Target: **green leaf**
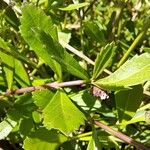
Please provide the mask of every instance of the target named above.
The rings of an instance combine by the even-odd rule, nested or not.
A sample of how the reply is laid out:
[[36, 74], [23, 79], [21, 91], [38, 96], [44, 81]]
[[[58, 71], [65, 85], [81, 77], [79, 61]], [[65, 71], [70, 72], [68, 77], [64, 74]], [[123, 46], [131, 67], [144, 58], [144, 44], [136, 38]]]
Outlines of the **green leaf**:
[[93, 97], [92, 94], [90, 94], [89, 90], [91, 89], [86, 89], [88, 90], [84, 90], [77, 93], [73, 93], [75, 94], [69, 96], [74, 102], [84, 110], [86, 111], [90, 111], [89, 112], [98, 110], [101, 106], [99, 99], [98, 101], [97, 98]]
[[12, 131], [15, 126], [16, 126], [17, 122], [14, 121], [9, 118], [7, 118], [3, 120], [0, 124], [0, 140], [1, 140], [8, 136], [11, 131]]
[[14, 58], [11, 56], [7, 55], [4, 53], [0, 51], [0, 59], [2, 60], [4, 72], [5, 72], [6, 82], [7, 80], [8, 89], [12, 89], [13, 82], [14, 72]]
[[84, 115], [71, 101], [65, 93], [61, 91], [57, 91], [57, 92], [52, 99], [45, 109], [43, 110], [44, 122], [43, 122], [45, 127], [48, 129], [53, 129], [51, 128], [57, 129], [66, 134], [68, 134], [75, 130], [76, 129], [82, 124], [83, 124], [85, 119], [86, 119]]
[[32, 117], [35, 123], [40, 123], [42, 120], [42, 114], [37, 111], [33, 111], [35, 112], [32, 112]]
[[75, 59], [66, 51], [65, 50], [59, 43], [59, 42], [52, 39], [51, 36], [48, 35], [44, 32], [40, 32], [40, 35], [39, 35], [41, 42], [44, 42], [42, 43], [46, 45], [44, 46], [48, 48], [46, 49], [51, 49], [51, 57], [57, 61], [62, 66], [64, 70], [74, 75], [83, 79], [84, 79], [88, 80], [88, 76], [87, 72], [83, 69]]
[[40, 128], [34, 132], [31, 132], [31, 135], [24, 140], [23, 148], [26, 150], [38, 150], [36, 149], [41, 150], [45, 150], [43, 149], [48, 150], [48, 149], [51, 150], [56, 150], [60, 145], [66, 141], [67, 141], [67, 137], [66, 137], [63, 135], [54, 130], [52, 130], [50, 131], [44, 128]]
[[125, 88], [129, 88], [127, 87], [143, 83], [145, 81], [150, 79], [150, 55], [149, 53], [145, 53], [139, 56], [135, 56], [130, 60], [129, 60], [125, 63], [117, 70], [112, 74], [109, 76], [105, 78], [100, 79], [92, 83], [95, 85], [101, 88], [108, 90], [113, 90], [111, 91], [119, 90]]
[[97, 133], [97, 132], [94, 128], [92, 135], [91, 140], [90, 140], [88, 145], [87, 150], [101, 150], [102, 148], [99, 141]]
[[20, 24], [19, 20], [16, 15], [14, 11], [11, 6], [10, 6], [5, 2], [2, 0], [0, 0], [1, 5], [0, 6], [0, 10], [4, 10], [5, 8], [4, 15], [4, 16], [7, 22], [13, 27], [17, 30], [19, 30], [19, 24]]
[[90, 36], [91, 40], [95, 41], [101, 44], [105, 44], [105, 40], [104, 33], [103, 32], [97, 24], [97, 23], [93, 21], [94, 22], [90, 21], [88, 21], [84, 23], [85, 32], [88, 36], [89, 38]]
[[63, 68], [66, 72], [69, 72], [73, 75], [81, 78], [87, 80], [89, 79], [89, 77], [87, 73], [79, 64], [70, 54], [65, 51], [64, 52], [64, 53], [62, 57], [63, 58], [60, 58], [56, 56], [54, 56], [54, 59], [60, 63]]
[[[8, 87], [8, 89], [11, 89], [13, 84], [14, 69], [14, 59], [13, 57], [6, 54], [1, 51], [0, 52], [0, 58], [2, 62], [4, 67], [3, 67], [5, 74]], [[0, 48], [7, 49], [9, 49], [9, 47], [6, 42], [2, 39], [0, 37]]]
[[5, 54], [9, 56], [11, 56], [18, 60], [19, 60], [28, 64], [34, 68], [37, 68], [35, 63], [34, 63], [29, 59], [17, 51], [16, 48], [9, 43], [5, 42], [0, 36], [0, 51]]
[[145, 120], [147, 124], [150, 124], [150, 111], [146, 111], [145, 114]]
[[67, 11], [78, 9], [85, 6], [89, 5], [89, 3], [80, 3], [78, 4], [71, 4], [66, 7], [62, 8], [59, 8], [60, 10]]
[[21, 120], [19, 119], [23, 117], [27, 118], [31, 118], [32, 116], [32, 112], [36, 110], [37, 109], [36, 105], [35, 105], [30, 93], [26, 93], [23, 95], [19, 96], [15, 102], [13, 107], [10, 109], [9, 110], [7, 114], [8, 114], [9, 118], [13, 119], [12, 120], [18, 121]]
[[15, 60], [15, 72], [14, 76], [16, 80], [22, 87], [26, 87], [31, 85], [29, 77], [27, 71], [26, 72], [25, 68], [21, 62], [17, 60]]
[[98, 78], [99, 76], [103, 71], [109, 64], [111, 60], [114, 53], [115, 48], [113, 43], [109, 44], [107, 44], [100, 52], [96, 59], [95, 63], [94, 68], [92, 79], [94, 80]]
[[[56, 50], [55, 49], [49, 42], [52, 42], [54, 38], [56, 41], [58, 37], [57, 36], [56, 29], [53, 25], [51, 20], [50, 17], [46, 16], [42, 10], [37, 8], [37, 7], [30, 5], [25, 5], [27, 6], [23, 7], [22, 12], [21, 27], [20, 25], [21, 34], [25, 40], [29, 45], [35, 52], [35, 53], [47, 63], [57, 75], [61, 81], [62, 76], [61, 72], [61, 68], [59, 64], [54, 60], [51, 58], [51, 54], [55, 53]], [[47, 39], [47, 37], [52, 37], [51, 40], [52, 41], [49, 41], [50, 38]], [[42, 34], [45, 33], [45, 35]], [[47, 35], [46, 37], [44, 36]]]
[[31, 130], [34, 126], [34, 123], [32, 119], [30, 118], [21, 118], [19, 126], [19, 130], [20, 134], [24, 136], [28, 136], [30, 134]]
[[132, 88], [132, 89], [125, 90], [121, 90], [116, 92], [115, 95], [116, 106], [118, 113], [119, 122], [124, 122], [129, 120], [132, 119], [132, 118], [135, 114], [141, 103], [143, 95], [143, 90], [142, 85], [137, 85], [133, 87]]
[[42, 109], [46, 107], [54, 95], [55, 94], [51, 91], [47, 89], [45, 89], [41, 91], [37, 91], [33, 92], [33, 95], [32, 93], [33, 97], [32, 96], [33, 99], [35, 104]]
[[59, 41], [62, 40], [66, 43], [70, 43], [69, 42], [71, 38], [71, 31], [69, 30], [65, 30], [63, 31], [59, 31], [58, 33], [58, 37]]
[[127, 124], [131, 124], [142, 121], [145, 121], [145, 115], [146, 111], [137, 111], [131, 120], [123, 122], [122, 122], [118, 125], [124, 126], [122, 127], [129, 125]]
[[[52, 32], [51, 30], [55, 30], [53, 26], [49, 17], [44, 14], [41, 10], [38, 10], [32, 6], [27, 6], [23, 8], [23, 16], [21, 20], [22, 25], [20, 26], [22, 35], [26, 41], [39, 57], [41, 57], [53, 70], [59, 77], [60, 80], [62, 75], [60, 66], [61, 65], [64, 69], [66, 71], [70, 73], [83, 79], [88, 79], [88, 75], [86, 72], [72, 56], [68, 53], [65, 50], [59, 43], [58, 40]], [[44, 22], [44, 24], [41, 24], [41, 22]], [[44, 18], [43, 21], [42, 21], [42, 17]], [[60, 63], [60, 65], [59, 66], [58, 62]], [[41, 18], [40, 22], [39, 18]], [[46, 27], [46, 23], [48, 24]], [[48, 28], [47, 30], [44, 28]], [[51, 29], [50, 31], [48, 30]]]

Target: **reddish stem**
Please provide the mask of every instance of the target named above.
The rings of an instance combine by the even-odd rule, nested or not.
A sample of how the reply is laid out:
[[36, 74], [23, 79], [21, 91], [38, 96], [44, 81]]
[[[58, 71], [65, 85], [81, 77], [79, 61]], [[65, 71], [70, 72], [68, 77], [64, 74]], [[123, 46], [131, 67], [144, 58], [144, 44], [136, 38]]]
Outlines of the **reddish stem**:
[[37, 86], [32, 86], [24, 88], [22, 88], [15, 90], [10, 90], [5, 93], [4, 92], [4, 96], [10, 96], [16, 94], [20, 94], [30, 92], [32, 92], [36, 90], [40, 90], [48, 88], [59, 89], [57, 88], [64, 87], [73, 86], [82, 85], [86, 83], [86, 81], [82, 80], [75, 80], [77, 81], [72, 81], [57, 83], [58, 82], [48, 83], [43, 85]]
[[136, 147], [138, 148], [136, 149], [149, 150], [150, 150], [150, 147], [147, 147], [141, 143], [138, 142], [134, 140], [130, 137], [129, 137], [126, 135], [118, 131], [116, 131], [108, 126], [102, 123], [95, 120], [94, 119], [94, 124], [101, 128], [103, 128], [107, 132], [118, 138], [123, 141]]

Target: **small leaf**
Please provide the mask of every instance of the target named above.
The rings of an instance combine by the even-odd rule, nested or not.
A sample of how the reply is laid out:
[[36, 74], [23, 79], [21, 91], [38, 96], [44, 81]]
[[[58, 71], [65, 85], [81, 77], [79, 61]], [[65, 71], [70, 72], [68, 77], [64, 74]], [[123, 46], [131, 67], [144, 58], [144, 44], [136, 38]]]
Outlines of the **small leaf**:
[[[1, 0], [0, 3], [1, 3], [0, 8], [1, 11], [2, 9], [5, 13], [4, 14], [6, 21], [13, 27], [17, 30], [19, 30], [19, 25], [20, 23], [18, 18], [17, 17], [17, 16], [11, 6], [8, 5], [5, 1]], [[4, 10], [5, 8], [5, 11]]]
[[94, 111], [98, 110], [101, 106], [100, 101], [97, 100], [97, 98], [93, 97], [92, 94], [89, 93], [89, 89], [81, 91], [78, 93], [76, 93], [72, 95], [70, 95], [70, 98], [79, 106], [84, 110], [87, 111]]
[[89, 79], [89, 77], [87, 73], [79, 64], [70, 54], [65, 51], [64, 52], [64, 56], [63, 54], [62, 58], [60, 58], [56, 56], [54, 56], [54, 59], [60, 63], [63, 68], [66, 72], [69, 72], [73, 75], [81, 78], [87, 80]]
[[145, 120], [147, 124], [150, 124], [150, 111], [146, 111], [145, 116]]
[[140, 112], [136, 112], [136, 113], [131, 120], [123, 122], [122, 122], [118, 125], [124, 126], [122, 127], [129, 125], [127, 124], [131, 124], [142, 121], [145, 121], [145, 111], [138, 111]]
[[26, 87], [31, 85], [29, 77], [27, 71], [26, 72], [25, 68], [21, 62], [17, 60], [15, 60], [15, 72], [14, 76], [16, 80], [22, 87]]
[[125, 88], [129, 88], [127, 87], [143, 83], [145, 81], [150, 79], [150, 54], [148, 53], [141, 54], [143, 55], [133, 57], [131, 60], [129, 60], [125, 63], [117, 70], [112, 74], [109, 76], [105, 78], [100, 79], [92, 83], [95, 85], [101, 88], [108, 90], [113, 90], [111, 91], [119, 90]]
[[52, 99], [45, 109], [43, 110], [44, 122], [43, 122], [45, 127], [48, 129], [52, 129], [53, 128], [57, 129], [66, 134], [68, 134], [75, 130], [76, 129], [82, 124], [83, 124], [85, 119], [86, 119], [84, 115], [71, 101], [65, 93], [61, 91], [57, 91], [57, 92]]
[[[5, 74], [8, 87], [8, 89], [11, 89], [13, 84], [14, 69], [14, 58], [11, 56], [6, 54], [1, 51], [0, 52], [0, 58], [2, 62], [4, 67], [3, 67]], [[7, 49], [9, 49], [9, 47], [5, 41], [1, 38], [0, 39], [0, 48]]]
[[31, 132], [30, 136], [29, 136], [24, 140], [23, 147], [26, 150], [38, 150], [36, 149], [41, 150], [56, 150], [60, 145], [66, 141], [67, 141], [67, 137], [65, 137], [65, 136], [61, 134], [56, 131], [52, 130], [50, 131], [44, 128], [40, 128], [34, 132]]
[[141, 103], [143, 94], [143, 89], [141, 85], [137, 85], [133, 87], [131, 88], [133, 89], [123, 90], [117, 91], [115, 94], [115, 98], [117, 110], [118, 112], [119, 122], [124, 122], [129, 120], [132, 119], [132, 118], [135, 114]]
[[59, 31], [58, 33], [58, 37], [59, 41], [62, 40], [66, 43], [70, 43], [69, 42], [71, 38], [71, 31], [69, 30], [65, 30], [63, 31]]
[[28, 136], [30, 134], [31, 130], [34, 126], [34, 123], [32, 119], [30, 118], [21, 118], [19, 126], [19, 130], [20, 134], [24, 136]]
[[23, 95], [19, 96], [15, 102], [13, 107], [10, 109], [9, 109], [8, 113], [7, 113], [9, 117], [13, 120], [17, 121], [21, 120], [19, 119], [23, 117], [29, 118], [27, 117], [31, 118], [32, 116], [32, 112], [36, 110], [37, 108], [35, 104], [32, 102], [34, 102], [32, 98], [30, 93], [26, 93]]
[[3, 67], [5, 74], [6, 79], [8, 87], [8, 89], [12, 89], [13, 84], [14, 70], [14, 58], [11, 56], [7, 55], [4, 53], [0, 52], [0, 59], [1, 59], [3, 63]]
[[3, 120], [0, 124], [0, 140], [1, 140], [8, 136], [9, 134], [17, 124], [18, 123], [14, 121], [9, 118], [7, 118]]
[[86, 35], [87, 33], [88, 38], [89, 36], [91, 40], [94, 41], [95, 41], [101, 44], [105, 44], [105, 40], [104, 33], [103, 32], [97, 24], [96, 22], [92, 21], [88, 21], [84, 23], [85, 33]]
[[60, 10], [67, 11], [78, 9], [85, 6], [89, 5], [89, 3], [80, 3], [78, 4], [71, 4], [66, 7], [62, 8], [59, 8]]
[[30, 65], [34, 68], [37, 68], [35, 63], [34, 63], [29, 59], [17, 51], [16, 48], [9, 43], [5, 42], [0, 36], [0, 51], [5, 54], [9, 56], [11, 56], [16, 59], [18, 60], [22, 60], [21, 61], [26, 63]]
[[94, 129], [92, 135], [91, 140], [90, 140], [88, 145], [87, 150], [101, 150], [102, 148], [99, 141], [96, 129]]
[[35, 104], [42, 109], [46, 107], [54, 95], [55, 94], [51, 91], [47, 89], [41, 91], [37, 91], [33, 92], [32, 96], [33, 95], [33, 97], [32, 97], [33, 99]]
[[96, 59], [94, 67], [93, 76], [93, 78], [92, 76], [93, 80], [98, 78], [99, 76], [103, 71], [109, 64], [111, 60], [114, 53], [115, 47], [114, 49], [114, 45], [112, 42], [111, 44], [107, 44], [100, 52]]
[[35, 112], [32, 112], [32, 116], [35, 123], [40, 123], [42, 120], [42, 114], [37, 111], [33, 111]]

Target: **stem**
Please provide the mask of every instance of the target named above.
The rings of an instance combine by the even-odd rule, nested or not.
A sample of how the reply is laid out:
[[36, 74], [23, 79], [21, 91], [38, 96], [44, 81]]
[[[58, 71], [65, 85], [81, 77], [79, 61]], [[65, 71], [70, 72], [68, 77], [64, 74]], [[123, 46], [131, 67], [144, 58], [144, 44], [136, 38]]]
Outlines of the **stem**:
[[93, 61], [83, 54], [83, 53], [76, 49], [71, 46], [63, 41], [64, 40], [60, 40], [59, 42], [62, 46], [66, 48], [73, 53], [83, 59], [90, 64], [94, 65], [94, 61]]
[[103, 128], [107, 132], [118, 138], [123, 141], [136, 147], [138, 148], [136, 149], [149, 150], [150, 150], [150, 147], [147, 147], [141, 143], [138, 142], [134, 140], [130, 137], [129, 137], [126, 135], [118, 131], [116, 131], [108, 126], [102, 123], [95, 120], [94, 119], [94, 124], [101, 128]]
[[90, 132], [83, 133], [76, 136], [76, 138], [80, 138], [88, 136], [91, 136], [92, 134], [91, 130]]
[[144, 35], [145, 35], [146, 31], [142, 31], [136, 38], [127, 51], [118, 64], [117, 67], [119, 67], [126, 61], [130, 54], [135, 48]]
[[83, 17], [84, 19], [84, 17], [88, 11], [92, 8], [94, 4], [97, 0], [93, 0], [89, 6], [84, 12]]
[[38, 7], [39, 3], [40, 0], [37, 0], [36, 3], [36, 7]]
[[44, 63], [40, 61], [39, 62], [36, 67], [31, 73], [31, 76], [33, 76]]
[[140, 41], [146, 33], [150, 25], [150, 22], [148, 22], [148, 23], [144, 25], [143, 30], [142, 30], [140, 34], [139, 32], [139, 34], [133, 42], [127, 51], [118, 64], [117, 67], [119, 67], [126, 61], [130, 54], [135, 48]]
[[58, 88], [71, 86], [84, 85], [86, 82], [87, 84], [87, 81], [81, 80], [75, 80], [77, 81], [72, 81], [57, 83], [58, 82], [48, 83], [43, 85], [37, 86], [32, 86], [24, 88], [22, 88], [15, 90], [10, 90], [4, 93], [3, 96], [10, 96], [16, 94], [22, 94], [28, 92], [32, 92], [38, 90], [46, 89], [47, 88], [58, 89]]

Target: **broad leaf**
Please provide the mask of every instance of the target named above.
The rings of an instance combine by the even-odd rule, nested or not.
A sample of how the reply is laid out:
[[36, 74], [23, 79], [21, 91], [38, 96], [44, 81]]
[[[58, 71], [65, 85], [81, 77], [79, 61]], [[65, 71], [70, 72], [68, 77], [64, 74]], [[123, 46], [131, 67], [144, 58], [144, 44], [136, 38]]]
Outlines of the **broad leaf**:
[[60, 145], [66, 141], [67, 141], [67, 137], [65, 137], [65, 136], [61, 134], [56, 131], [52, 130], [50, 131], [44, 128], [40, 128], [34, 132], [31, 132], [30, 136], [27, 137], [24, 141], [23, 148], [26, 150], [38, 150], [36, 149], [41, 150], [56, 150]]
[[[22, 10], [22, 16], [20, 30], [21, 28], [21, 34], [25, 40], [29, 45], [35, 52], [35, 53], [47, 63], [57, 75], [61, 81], [62, 76], [61, 72], [61, 68], [59, 64], [54, 60], [51, 58], [51, 54], [56, 51], [53, 47], [50, 46], [48, 39], [45, 40], [45, 37], [43, 37], [42, 33], [44, 33], [50, 36], [54, 39], [56, 40], [57, 39], [56, 28], [54, 27], [50, 18], [44, 14], [44, 12], [36, 7], [31, 5], [26, 5]], [[41, 38], [43, 38], [43, 41], [41, 41]]]
[[11, 131], [12, 131], [15, 126], [16, 126], [17, 122], [14, 121], [9, 118], [7, 118], [3, 120], [0, 124], [0, 140], [1, 140], [8, 136]]
[[25, 68], [21, 62], [15, 59], [15, 72], [14, 76], [16, 80], [22, 87], [26, 87], [31, 85], [29, 77], [27, 71], [26, 72]]
[[59, 8], [60, 10], [67, 11], [78, 9], [85, 6], [89, 5], [89, 3], [80, 3], [78, 4], [71, 4], [66, 7], [62, 8]]
[[[61, 72], [61, 68], [60, 66], [61, 64], [64, 69], [64, 70], [74, 75], [84, 79], [88, 79], [88, 76], [86, 72], [72, 56], [68, 53], [65, 50], [59, 43], [54, 31], [56, 31], [49, 17], [45, 15], [42, 11], [33, 6], [27, 6], [23, 8], [23, 16], [21, 20], [22, 25], [20, 26], [22, 36], [23, 36], [26, 41], [39, 57], [41, 57], [52, 69], [58, 76], [60, 81], [62, 76]], [[57, 63], [59, 61], [60, 65]]]
[[52, 99], [45, 109], [43, 110], [44, 122], [43, 122], [45, 127], [48, 129], [52, 129], [53, 128], [57, 129], [66, 134], [68, 134], [75, 130], [76, 128], [77, 130], [79, 126], [84, 123], [85, 117], [83, 113], [74, 105], [65, 93], [61, 91], [57, 91], [57, 92]]
[[137, 85], [133, 87], [132, 88], [132, 89], [125, 90], [121, 90], [116, 92], [115, 95], [116, 106], [118, 113], [119, 122], [124, 122], [129, 120], [132, 119], [132, 118], [135, 114], [141, 103], [143, 94], [143, 89], [141, 85]]
[[113, 43], [109, 44], [107, 44], [100, 52], [96, 59], [94, 67], [93, 75], [92, 79], [93, 77], [93, 80], [97, 79], [102, 72], [109, 64], [111, 60], [114, 53], [115, 48], [113, 47], [115, 47]]
[[46, 48], [51, 50], [50, 53], [51, 53], [51, 57], [55, 59], [63, 68], [66, 71], [74, 75], [83, 79], [89, 80], [88, 79], [88, 75], [87, 73], [79, 64], [63, 47], [59, 44], [59, 42], [51, 38], [52, 37], [44, 32], [40, 32], [40, 33], [39, 37], [41, 42], [43, 42], [43, 44]]
[[117, 90], [124, 89], [122, 88], [127, 88], [130, 86], [131, 86], [143, 83], [145, 81], [150, 79], [150, 54], [148, 53], [141, 54], [143, 55], [133, 57], [131, 60], [129, 60], [125, 63], [117, 70], [114, 73], [109, 76], [105, 78], [100, 79], [95, 82], [93, 82], [93, 84], [101, 88], [114, 91]]

